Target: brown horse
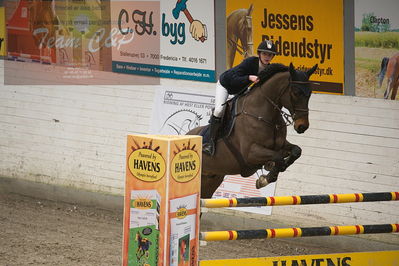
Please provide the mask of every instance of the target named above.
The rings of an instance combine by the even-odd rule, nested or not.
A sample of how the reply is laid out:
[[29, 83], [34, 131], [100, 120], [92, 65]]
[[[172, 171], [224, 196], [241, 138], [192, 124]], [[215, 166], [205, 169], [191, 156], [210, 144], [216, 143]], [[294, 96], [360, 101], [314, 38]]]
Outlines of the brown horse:
[[382, 59], [380, 72], [378, 75], [379, 83], [379, 87], [381, 87], [384, 77], [387, 76], [387, 88], [384, 94], [384, 99], [388, 99], [390, 94], [391, 94], [391, 100], [395, 100], [397, 93], [399, 85], [399, 52], [390, 57], [391, 58], [386, 57]]
[[[57, 30], [60, 35], [66, 36], [69, 35], [69, 31], [65, 25], [61, 22], [59, 18], [56, 14], [53, 8], [54, 3], [57, 4], [52, 0], [29, 0], [29, 17], [30, 31], [34, 39], [35, 43], [38, 48], [47, 48], [48, 44], [53, 45], [55, 40]], [[67, 3], [61, 2], [57, 3], [65, 7]]]
[[[246, 58], [253, 55], [253, 49], [252, 26], [252, 15], [253, 7], [252, 3], [248, 9], [239, 9], [232, 12], [227, 18], [227, 68], [231, 68], [233, 65], [235, 56], [237, 51]], [[241, 45], [237, 42], [240, 40]]]
[[150, 245], [153, 243], [147, 238], [143, 238], [139, 232], [137, 232], [135, 237], [135, 241], [137, 241], [137, 245], [138, 245], [136, 252], [136, 257], [139, 262], [143, 256], [144, 256], [144, 254], [147, 259], [149, 256], [149, 251]]
[[[283, 117], [289, 117], [287, 113], [283, 112], [282, 107], [287, 108], [292, 116], [295, 131], [300, 134], [305, 132], [309, 128], [308, 111], [308, 104], [311, 93], [309, 78], [316, 69], [317, 65], [306, 72], [296, 71], [292, 64], [288, 67], [278, 64], [272, 64], [259, 74], [261, 81], [247, 93], [242, 94], [236, 102], [238, 112], [234, 115], [235, 123], [229, 135], [218, 140], [214, 156], [203, 155], [201, 198], [210, 198], [222, 182], [225, 175], [240, 174], [245, 177], [250, 176], [263, 167], [270, 172], [266, 175], [261, 175], [256, 183], [257, 188], [261, 188], [272, 182], [276, 181], [279, 173], [283, 171], [301, 156], [301, 147], [290, 143], [286, 140], [287, 132], [287, 124]], [[205, 127], [198, 127], [187, 133], [191, 135], [200, 135]], [[230, 109], [233, 102], [229, 102], [226, 110]], [[225, 117], [230, 113], [226, 111]]]
[[46, 48], [48, 40], [55, 37], [56, 31], [56, 26], [58, 25], [58, 21], [53, 11], [52, 4], [52, 0], [33, 0], [35, 1], [30, 1], [29, 6], [29, 18], [30, 30], [34, 39], [35, 43], [38, 48]]

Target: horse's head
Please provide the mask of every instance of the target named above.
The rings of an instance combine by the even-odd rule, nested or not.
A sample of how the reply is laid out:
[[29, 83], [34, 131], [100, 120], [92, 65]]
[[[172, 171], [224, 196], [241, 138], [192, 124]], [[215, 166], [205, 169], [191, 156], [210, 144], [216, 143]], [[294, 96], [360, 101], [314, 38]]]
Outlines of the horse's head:
[[247, 11], [246, 9], [245, 16], [243, 18], [240, 31], [242, 34], [240, 38], [240, 40], [242, 44], [244, 55], [244, 59], [253, 55], [253, 38], [252, 23], [252, 19], [253, 5], [252, 3]]
[[304, 133], [308, 129], [309, 125], [309, 121], [308, 117], [309, 111], [309, 106], [308, 108], [309, 101], [312, 91], [310, 85], [309, 78], [317, 68], [317, 64], [307, 71], [305, 72], [296, 70], [291, 62], [289, 67], [290, 79], [288, 89], [281, 98], [283, 106], [287, 108], [290, 112], [293, 118], [294, 122], [294, 128], [298, 134]]
[[31, 1], [29, 5], [29, 21], [30, 29], [33, 38], [37, 47], [42, 48], [44, 44], [45, 46], [50, 38], [55, 38], [56, 25], [58, 22], [54, 14], [52, 7], [52, 0], [39, 0], [37, 1]]

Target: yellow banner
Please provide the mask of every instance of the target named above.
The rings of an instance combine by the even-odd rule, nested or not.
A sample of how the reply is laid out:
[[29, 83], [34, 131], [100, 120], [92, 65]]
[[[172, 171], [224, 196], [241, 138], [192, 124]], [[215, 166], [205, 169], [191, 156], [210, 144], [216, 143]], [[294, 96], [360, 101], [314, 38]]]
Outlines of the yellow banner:
[[202, 150], [202, 137], [198, 136], [176, 135], [128, 135], [125, 190], [123, 245], [122, 265], [178, 265], [196, 265], [198, 258], [199, 214], [200, 189]]
[[[284, 1], [262, 0], [240, 1], [228, 0], [226, 5], [227, 27], [227, 64], [229, 68], [229, 61], [233, 61], [233, 65], [240, 63], [244, 56], [251, 55], [247, 51], [246, 42], [250, 43], [252, 34], [253, 48], [253, 55], [255, 55], [258, 44], [263, 40], [268, 39], [273, 41], [276, 45], [278, 53], [273, 62], [287, 65], [292, 62], [298, 70], [305, 70], [317, 63], [319, 67], [310, 79], [322, 82], [319, 91], [334, 93], [343, 93], [344, 71], [344, 43], [343, 20], [343, 1], [311, 0], [288, 0]], [[238, 10], [247, 10], [242, 13]]]
[[268, 265], [272, 266], [305, 265], [330, 265], [353, 266], [369, 266], [382, 265], [399, 266], [399, 251], [381, 251], [379, 252], [368, 252], [348, 253], [326, 254], [296, 256], [274, 257], [258, 258], [238, 259], [218, 260], [200, 261], [200, 266], [240, 266], [244, 265], [259, 266], [264, 266]]
[[0, 56], [5, 56], [6, 54], [6, 37], [5, 12], [4, 7], [0, 7]]

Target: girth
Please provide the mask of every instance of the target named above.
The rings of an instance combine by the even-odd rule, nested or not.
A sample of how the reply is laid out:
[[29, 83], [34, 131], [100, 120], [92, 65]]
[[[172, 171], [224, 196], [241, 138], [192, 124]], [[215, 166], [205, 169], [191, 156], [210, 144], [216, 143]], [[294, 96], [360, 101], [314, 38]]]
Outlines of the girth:
[[[223, 137], [223, 140], [227, 147], [233, 155], [240, 166], [241, 172], [240, 170], [240, 175], [244, 177], [248, 177], [248, 176], [252, 175], [252, 170], [249, 169], [259, 169], [263, 166], [261, 165], [257, 165], [259, 166], [252, 167], [246, 163], [242, 155], [237, 149], [231, 142], [228, 138], [229, 137]], [[248, 169], [246, 172], [245, 169]]]

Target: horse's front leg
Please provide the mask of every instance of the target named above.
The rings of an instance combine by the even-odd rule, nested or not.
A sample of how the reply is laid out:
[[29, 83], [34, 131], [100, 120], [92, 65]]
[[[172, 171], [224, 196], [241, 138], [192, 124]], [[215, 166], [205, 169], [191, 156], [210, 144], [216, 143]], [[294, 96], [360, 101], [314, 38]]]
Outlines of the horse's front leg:
[[298, 159], [301, 155], [302, 151], [300, 147], [294, 144], [290, 144], [287, 140], [284, 145], [283, 149], [281, 153], [284, 157], [283, 162], [279, 161], [277, 164], [273, 162], [265, 165], [265, 169], [270, 172], [266, 175], [261, 175], [256, 182], [257, 189], [264, 187], [273, 182], [277, 182], [278, 174], [281, 172], [283, 172]]
[[287, 141], [286, 142], [284, 146], [284, 150], [288, 153], [288, 156], [284, 159], [285, 163], [285, 167], [287, 168], [291, 165], [301, 156], [302, 150], [300, 147], [294, 144], [292, 144]]
[[272, 167], [267, 175], [263, 175], [263, 173], [256, 181], [256, 188], [259, 189], [268, 185], [269, 184], [277, 181], [279, 173], [280, 173], [276, 167]]
[[300, 147], [287, 141], [285, 142], [282, 149], [278, 151], [267, 149], [258, 145], [254, 147], [251, 151], [251, 157], [258, 156], [261, 158], [263, 154], [263, 162], [265, 169], [270, 172], [266, 175], [261, 175], [256, 182], [257, 189], [264, 187], [271, 183], [276, 182], [280, 172], [283, 172], [298, 159], [301, 155], [302, 151]]
[[256, 186], [258, 189], [276, 181], [279, 173], [284, 171], [287, 167], [287, 163], [284, 159], [290, 155], [284, 149], [277, 151], [272, 150], [265, 147], [257, 144], [253, 144], [249, 152], [248, 157], [248, 163], [256, 165], [268, 165], [265, 168], [270, 172], [266, 175], [261, 175], [256, 182]]

